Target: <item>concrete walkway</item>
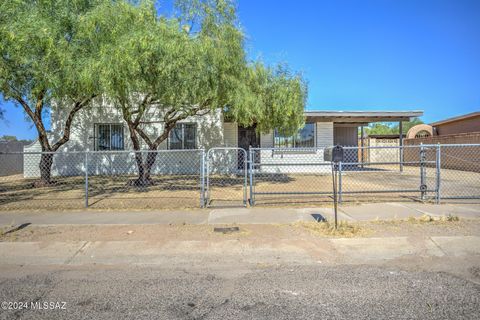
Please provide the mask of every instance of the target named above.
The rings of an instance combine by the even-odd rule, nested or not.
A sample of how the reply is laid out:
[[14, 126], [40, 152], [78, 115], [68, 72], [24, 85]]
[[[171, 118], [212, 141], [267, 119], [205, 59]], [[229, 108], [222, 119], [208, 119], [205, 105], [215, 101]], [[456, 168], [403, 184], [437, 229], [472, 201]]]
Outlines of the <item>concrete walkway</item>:
[[[333, 208], [266, 208], [254, 207], [252, 208], [231, 208], [203, 209], [184, 211], [179, 210], [163, 211], [96, 211], [92, 210], [55, 212], [34, 212], [30, 211], [20, 212], [0, 212], [0, 225], [20, 225], [26, 223], [38, 225], [125, 224], [230, 224], [234, 223], [241, 224], [278, 224], [291, 223], [299, 221], [313, 221], [322, 219], [333, 220]], [[433, 216], [443, 216], [451, 214], [462, 219], [473, 219], [480, 218], [480, 204], [445, 204], [439, 205], [415, 203], [372, 203], [352, 206], [343, 205], [339, 207], [339, 220], [357, 221], [404, 219], [412, 216], [417, 217], [427, 214]]]
[[[457, 257], [461, 256], [480, 257], [480, 236], [445, 236], [443, 237], [427, 237], [413, 241], [407, 237], [357, 238], [317, 239], [309, 247], [298, 241], [293, 242], [261, 243], [256, 245], [236, 239], [226, 239], [222, 241], [179, 241], [173, 240], [165, 242], [131, 241], [90, 241], [52, 242], [0, 242], [0, 265], [86, 265], [90, 264], [113, 265], [167, 265], [178, 264], [184, 266], [199, 263], [207, 257], [221, 262], [232, 261], [247, 263], [289, 263], [296, 264], [339, 263], [358, 264], [396, 259], [406, 257]], [[321, 250], [316, 248], [328, 248], [328, 250]]]

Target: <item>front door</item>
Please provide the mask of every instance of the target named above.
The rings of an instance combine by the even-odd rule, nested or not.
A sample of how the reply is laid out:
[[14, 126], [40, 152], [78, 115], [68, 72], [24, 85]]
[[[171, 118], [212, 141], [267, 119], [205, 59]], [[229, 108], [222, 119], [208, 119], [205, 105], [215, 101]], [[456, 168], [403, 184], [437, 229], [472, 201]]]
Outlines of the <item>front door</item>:
[[[247, 155], [249, 156], [249, 151], [250, 147], [256, 148], [260, 147], [260, 139], [256, 132], [256, 127], [254, 126], [246, 127], [238, 126], [238, 147], [243, 149], [247, 151]], [[243, 169], [244, 160], [239, 157], [243, 157], [243, 153], [239, 152], [238, 158], [239, 169]]]

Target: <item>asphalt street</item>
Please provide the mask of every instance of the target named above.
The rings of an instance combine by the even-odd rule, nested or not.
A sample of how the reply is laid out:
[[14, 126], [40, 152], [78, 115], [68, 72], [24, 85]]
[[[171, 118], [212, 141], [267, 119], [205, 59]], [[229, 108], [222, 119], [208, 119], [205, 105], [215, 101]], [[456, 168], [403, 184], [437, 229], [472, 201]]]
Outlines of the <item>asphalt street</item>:
[[[0, 301], [49, 302], [57, 303], [57, 309], [33, 310], [29, 308], [21, 310], [1, 310], [0, 319], [324, 319], [478, 319], [480, 315], [480, 283], [444, 272], [431, 272], [387, 266], [363, 265], [291, 265], [243, 267], [236, 266], [217, 268], [213, 264], [196, 268], [180, 268], [120, 266], [113, 267], [89, 266], [74, 267], [70, 266], [19, 267], [3, 268], [0, 277]], [[480, 273], [480, 269], [474, 266], [469, 270], [473, 273]]]

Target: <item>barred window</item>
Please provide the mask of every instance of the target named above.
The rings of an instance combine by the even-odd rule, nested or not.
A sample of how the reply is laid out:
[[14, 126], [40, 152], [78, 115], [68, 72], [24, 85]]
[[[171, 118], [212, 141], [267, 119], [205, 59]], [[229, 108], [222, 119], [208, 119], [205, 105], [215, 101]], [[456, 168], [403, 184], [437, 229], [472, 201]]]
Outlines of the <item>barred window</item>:
[[178, 123], [175, 128], [170, 131], [169, 136], [169, 149], [196, 149], [196, 124], [190, 123]]
[[306, 123], [304, 127], [299, 130], [297, 134], [290, 136], [285, 135], [281, 134], [278, 130], [275, 130], [274, 135], [274, 148], [311, 148], [315, 147], [315, 123]]
[[95, 124], [95, 151], [110, 150], [124, 150], [124, 130], [122, 124]]

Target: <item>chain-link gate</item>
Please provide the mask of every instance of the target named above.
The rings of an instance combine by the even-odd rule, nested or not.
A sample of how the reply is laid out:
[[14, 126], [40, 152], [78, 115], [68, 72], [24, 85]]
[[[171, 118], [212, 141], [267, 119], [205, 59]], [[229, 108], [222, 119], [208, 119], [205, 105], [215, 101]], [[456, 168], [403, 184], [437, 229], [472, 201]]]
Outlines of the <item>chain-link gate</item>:
[[[366, 147], [345, 147], [346, 157], [340, 167], [340, 200], [356, 200], [360, 194], [363, 200], [377, 201], [381, 200], [388, 201], [393, 198], [412, 198], [422, 200], [438, 200], [439, 171], [436, 146], [427, 145], [418, 145], [399, 147], [392, 146], [378, 147], [368, 147], [366, 152], [362, 152]], [[363, 161], [359, 160], [361, 152], [363, 156]]]
[[206, 156], [206, 189], [205, 202], [206, 206], [236, 206], [240, 205], [245, 206], [247, 202], [247, 152], [241, 148], [218, 147], [209, 149]]

